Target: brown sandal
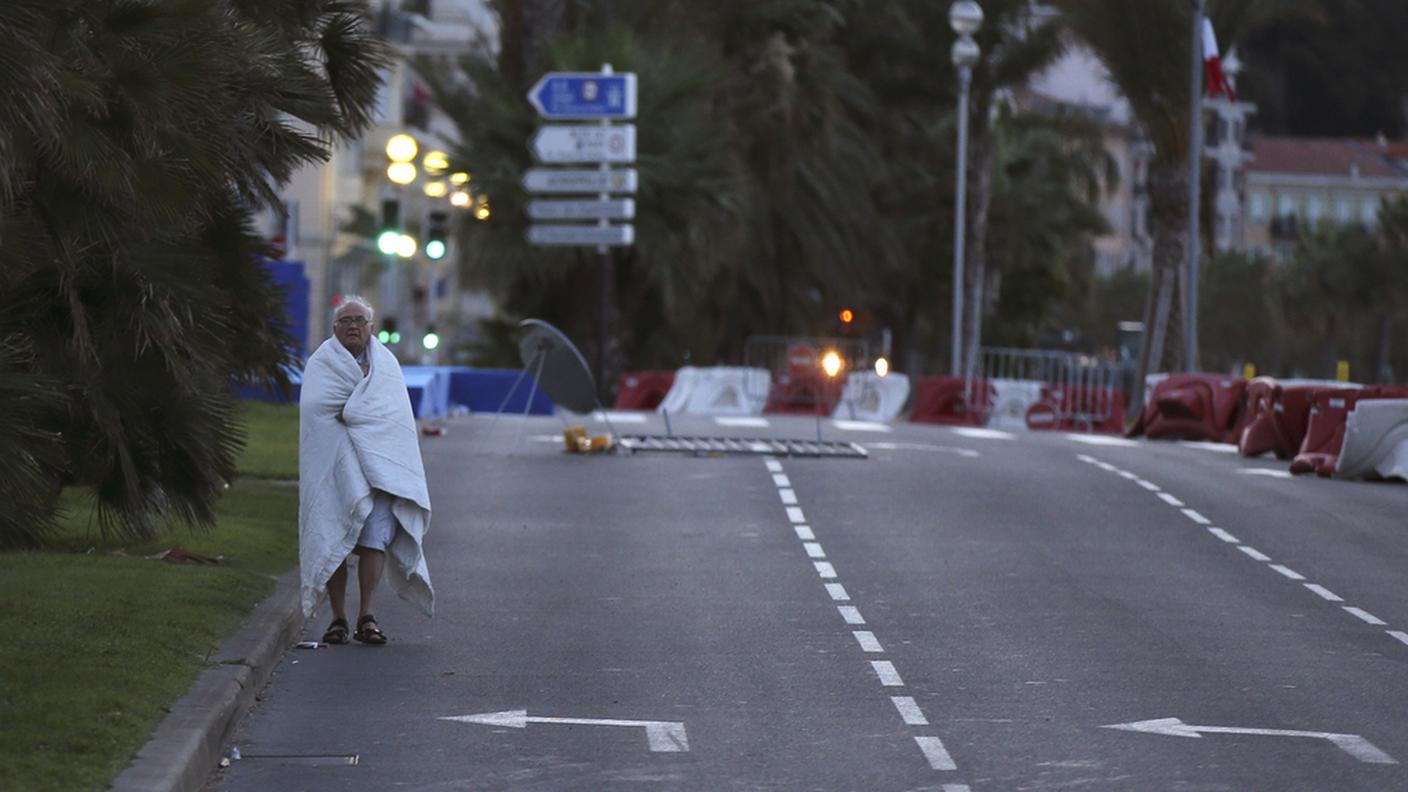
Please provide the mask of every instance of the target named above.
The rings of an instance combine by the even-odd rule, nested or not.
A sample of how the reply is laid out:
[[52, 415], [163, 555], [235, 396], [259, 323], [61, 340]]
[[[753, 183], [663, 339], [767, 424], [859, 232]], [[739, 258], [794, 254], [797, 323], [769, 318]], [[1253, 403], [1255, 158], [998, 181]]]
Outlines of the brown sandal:
[[344, 644], [348, 643], [349, 635], [349, 625], [345, 618], [338, 618], [333, 620], [328, 628], [323, 635], [322, 642], [326, 644]]
[[[376, 626], [376, 618], [371, 614], [367, 614], [358, 620], [358, 628], [352, 637], [359, 642], [371, 645], [384, 645], [387, 641], [386, 635]], [[366, 626], [369, 622], [372, 626]]]

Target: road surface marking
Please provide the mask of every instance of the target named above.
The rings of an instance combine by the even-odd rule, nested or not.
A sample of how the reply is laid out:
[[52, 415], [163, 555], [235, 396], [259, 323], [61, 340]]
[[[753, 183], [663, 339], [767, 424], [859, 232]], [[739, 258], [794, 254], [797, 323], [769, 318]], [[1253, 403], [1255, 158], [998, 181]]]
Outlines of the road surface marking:
[[795, 524], [805, 523], [806, 521], [801, 507], [791, 506], [787, 508], [787, 513], [790, 521]]
[[1343, 602], [1343, 599], [1326, 588], [1318, 584], [1308, 583], [1304, 586], [1314, 593], [1326, 600], [1332, 602]]
[[788, 505], [796, 505], [798, 501], [794, 489], [779, 489], [779, 495], [783, 504]]
[[784, 474], [778, 473], [773, 476], [775, 486], [782, 488], [791, 487], [790, 480], [788, 476]]
[[839, 583], [828, 583], [824, 585], [830, 597], [835, 601], [849, 601], [850, 597], [843, 585]]
[[1141, 487], [1151, 492], [1159, 492], [1161, 491], [1159, 487], [1151, 482], [1141, 479], [1135, 479], [1135, 483]]
[[751, 452], [756, 453], [765, 453], [771, 450], [769, 445], [758, 441], [750, 443], [748, 447]]
[[838, 607], [839, 612], [847, 624], [854, 625], [864, 625], [865, 621], [857, 607], [843, 605]]
[[872, 666], [880, 680], [882, 686], [903, 686], [904, 684], [900, 676], [891, 661], [871, 661]]
[[951, 446], [917, 443], [874, 442], [865, 444], [866, 449], [881, 450], [910, 450], [932, 452], [951, 453], [968, 458], [978, 458], [982, 455], [975, 450]]
[[1245, 545], [1239, 545], [1237, 549], [1257, 561], [1266, 562], [1271, 560], [1270, 557], [1264, 554], [1252, 547]]
[[1182, 513], [1192, 521], [1200, 525], [1210, 525], [1211, 521], [1199, 512], [1190, 508], [1182, 508]]
[[941, 787], [941, 792], [971, 792], [971, 788], [965, 784], [946, 784]]
[[807, 525], [795, 525], [794, 529], [799, 539], [805, 541], [815, 540], [815, 536], [811, 528]]
[[1240, 544], [1240, 540], [1228, 532], [1220, 528], [1214, 527], [1209, 527], [1208, 530], [1215, 536], [1225, 542], [1233, 544]]
[[767, 419], [758, 417], [738, 416], [717, 416], [713, 419], [717, 425], [729, 427], [764, 428], [768, 427], [769, 423]]
[[804, 547], [807, 554], [810, 558], [825, 558], [826, 556], [821, 545], [816, 542], [804, 542]]
[[971, 427], [955, 427], [950, 430], [956, 434], [963, 437], [979, 439], [1011, 440], [1015, 440], [1015, 434], [1001, 430]]
[[922, 726], [930, 724], [927, 719], [913, 698], [906, 696], [892, 696], [891, 699], [899, 712], [905, 724], [913, 726]]
[[826, 579], [833, 579], [838, 577], [833, 565], [829, 562], [814, 562], [814, 567], [821, 578]]
[[1387, 626], [1387, 622], [1360, 608], [1351, 606], [1343, 606], [1344, 610], [1354, 616], [1371, 625], [1380, 626]]
[[1277, 478], [1289, 479], [1293, 478], [1293, 474], [1286, 470], [1262, 468], [1245, 468], [1237, 471], [1238, 474], [1247, 475], [1253, 475]]
[[1156, 495], [1162, 500], [1173, 507], [1182, 507], [1185, 505], [1181, 500], [1167, 492], [1161, 492]]
[[1218, 452], [1221, 453], [1238, 453], [1238, 447], [1233, 444], [1208, 442], [1204, 441], [1179, 441], [1179, 445], [1186, 447]]
[[1128, 480], [1137, 480], [1138, 476], [1131, 472], [1118, 469], [1113, 470], [1120, 476]]
[[596, 411], [590, 415], [594, 420], [616, 423], [642, 424], [647, 422], [647, 415], [643, 413], [608, 411]]
[[1408, 633], [1390, 630], [1385, 632], [1389, 635], [1404, 644], [1408, 646]]
[[765, 463], [768, 470], [773, 473], [781, 473], [783, 468], [777, 460], [773, 459], [769, 459], [765, 461]]
[[1097, 466], [1104, 470], [1108, 472], [1117, 472], [1117, 468], [1111, 464], [1106, 462], [1096, 462]]
[[838, 419], [831, 422], [838, 429], [846, 431], [871, 432], [878, 432], [887, 433], [892, 432], [892, 428], [888, 425], [883, 423], [868, 421], [844, 420]]
[[455, 722], [524, 729], [529, 723], [545, 724], [610, 726], [623, 727], [640, 727], [645, 729], [649, 750], [653, 752], [689, 752], [688, 740], [684, 724], [679, 722], [534, 716], [528, 716], [525, 709], [460, 716], [445, 716], [438, 719]]
[[868, 631], [853, 631], [853, 634], [863, 651], [871, 653], [880, 653], [884, 651], [881, 645], [872, 632]]
[[[916, 736], [915, 740], [933, 770], [953, 771], [957, 769], [956, 764], [938, 737], [930, 736]], [[969, 787], [965, 785], [944, 785], [942, 788], [943, 792], [969, 792]]]
[[1088, 464], [1098, 464], [1098, 461], [1094, 458], [1088, 455], [1082, 454], [1078, 454], [1077, 458], [1081, 461]]
[[1137, 441], [1127, 439], [1120, 437], [1073, 433], [1066, 433], [1065, 437], [1070, 440], [1090, 445], [1126, 447], [1136, 447], [1140, 445]]
[[1201, 738], [1203, 734], [1228, 734], [1311, 738], [1328, 740], [1344, 751], [1362, 762], [1381, 764], [1397, 764], [1396, 760], [1359, 735], [1295, 730], [1210, 726], [1184, 724], [1179, 718], [1164, 718], [1137, 722], [1107, 725], [1102, 728], [1171, 736]]
[[1283, 565], [1275, 564], [1271, 564], [1270, 568], [1292, 580], [1299, 581], [1305, 580], [1305, 577], [1297, 572]]

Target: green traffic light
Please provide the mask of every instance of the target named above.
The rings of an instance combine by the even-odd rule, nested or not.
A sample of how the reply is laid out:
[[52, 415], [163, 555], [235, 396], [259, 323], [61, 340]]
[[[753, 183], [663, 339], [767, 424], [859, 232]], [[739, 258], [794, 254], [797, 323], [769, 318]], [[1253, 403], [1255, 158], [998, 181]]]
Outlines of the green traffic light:
[[392, 230], [387, 230], [380, 233], [377, 239], [377, 247], [384, 255], [392, 255], [396, 253], [401, 235], [398, 231]]
[[437, 348], [440, 340], [438, 334], [432, 331], [425, 334], [422, 340], [424, 348], [428, 350], [433, 350]]
[[400, 343], [401, 339], [401, 334], [398, 332], [390, 332], [390, 343], [395, 344]]
[[425, 244], [424, 251], [427, 257], [432, 260], [440, 260], [446, 255], [446, 245], [444, 241], [436, 239], [432, 239]]
[[378, 339], [384, 344], [389, 342], [391, 335], [388, 331], [383, 330], [378, 333]]

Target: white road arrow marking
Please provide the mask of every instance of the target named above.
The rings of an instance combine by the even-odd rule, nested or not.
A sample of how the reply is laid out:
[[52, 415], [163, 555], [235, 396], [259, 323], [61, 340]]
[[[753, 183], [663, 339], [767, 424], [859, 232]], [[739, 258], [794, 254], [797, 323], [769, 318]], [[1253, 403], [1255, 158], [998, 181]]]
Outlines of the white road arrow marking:
[[1201, 738], [1203, 734], [1231, 734], [1312, 738], [1328, 740], [1344, 751], [1362, 762], [1380, 764], [1398, 764], [1396, 760], [1359, 735], [1293, 730], [1206, 726], [1185, 724], [1179, 718], [1163, 718], [1136, 722], [1106, 725], [1102, 728], [1171, 736]]
[[529, 716], [526, 710], [507, 711], [456, 716], [443, 716], [438, 719], [463, 723], [524, 729], [529, 723], [629, 727], [645, 728], [650, 752], [686, 752], [690, 749], [684, 724], [679, 722], [609, 719], [573, 718], [542, 716]]

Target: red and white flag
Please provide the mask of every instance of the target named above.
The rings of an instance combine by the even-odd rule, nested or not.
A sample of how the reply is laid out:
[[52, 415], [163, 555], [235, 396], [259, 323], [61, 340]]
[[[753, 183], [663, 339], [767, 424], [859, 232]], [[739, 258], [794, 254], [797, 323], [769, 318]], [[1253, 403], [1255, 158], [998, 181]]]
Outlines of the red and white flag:
[[1234, 90], [1227, 79], [1223, 71], [1219, 52], [1213, 28], [1210, 20], [1205, 16], [1202, 21], [1202, 46], [1207, 78], [1207, 92], [1210, 97], [1217, 97], [1224, 96], [1230, 101], [1235, 102], [1236, 98]]

